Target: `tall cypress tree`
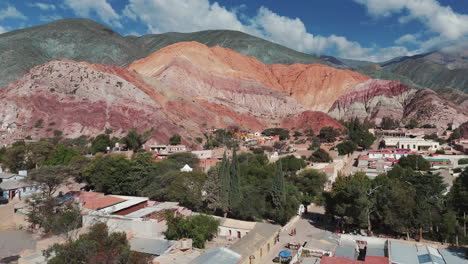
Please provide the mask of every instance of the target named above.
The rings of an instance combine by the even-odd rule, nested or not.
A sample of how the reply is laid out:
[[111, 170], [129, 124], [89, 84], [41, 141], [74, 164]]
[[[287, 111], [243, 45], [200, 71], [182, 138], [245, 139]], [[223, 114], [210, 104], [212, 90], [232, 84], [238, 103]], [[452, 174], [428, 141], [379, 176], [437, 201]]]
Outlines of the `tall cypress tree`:
[[222, 162], [220, 167], [219, 174], [221, 185], [221, 201], [222, 207], [221, 209], [225, 212], [227, 212], [229, 208], [229, 200], [230, 184], [230, 167], [229, 160], [227, 157], [227, 155], [225, 151]]
[[230, 168], [230, 181], [229, 200], [229, 204], [231, 209], [235, 208], [240, 202], [241, 198], [240, 181], [240, 167], [238, 158], [236, 152], [237, 149], [234, 146], [233, 151], [232, 158], [232, 162]]
[[285, 192], [284, 178], [284, 174], [282, 168], [282, 163], [283, 162], [280, 161], [276, 162], [276, 171], [275, 176], [273, 180], [272, 191], [272, 202], [275, 209], [281, 209], [286, 199]]

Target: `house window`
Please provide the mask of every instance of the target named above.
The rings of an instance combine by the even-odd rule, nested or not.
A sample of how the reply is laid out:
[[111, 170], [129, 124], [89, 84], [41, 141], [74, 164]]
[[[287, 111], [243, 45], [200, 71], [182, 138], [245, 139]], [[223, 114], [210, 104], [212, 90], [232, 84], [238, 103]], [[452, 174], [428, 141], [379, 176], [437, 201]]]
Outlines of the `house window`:
[[270, 243], [268, 243], [267, 246], [267, 250], [269, 253], [270, 249]]
[[413, 145], [413, 149], [416, 149], [416, 145]]
[[237, 231], [237, 238], [239, 238], [240, 240], [241, 236], [241, 232], [239, 231]]
[[229, 236], [232, 236], [232, 230], [229, 230]]
[[263, 250], [264, 249], [260, 248], [260, 257], [264, 256], [263, 255]]

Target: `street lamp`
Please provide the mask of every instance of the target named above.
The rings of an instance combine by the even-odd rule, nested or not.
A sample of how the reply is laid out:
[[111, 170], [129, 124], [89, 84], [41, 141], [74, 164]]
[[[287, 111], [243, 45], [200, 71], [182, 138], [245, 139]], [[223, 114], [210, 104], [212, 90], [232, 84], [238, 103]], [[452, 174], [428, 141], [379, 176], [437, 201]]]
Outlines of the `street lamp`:
[[255, 260], [255, 256], [253, 255], [251, 255], [249, 256], [250, 264], [251, 264], [255, 263], [252, 261]]

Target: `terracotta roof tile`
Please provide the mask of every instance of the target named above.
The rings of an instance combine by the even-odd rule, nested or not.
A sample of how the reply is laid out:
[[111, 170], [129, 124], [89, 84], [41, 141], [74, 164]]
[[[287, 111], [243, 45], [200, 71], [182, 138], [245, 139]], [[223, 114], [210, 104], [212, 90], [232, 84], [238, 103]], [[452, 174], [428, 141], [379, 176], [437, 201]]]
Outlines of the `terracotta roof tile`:
[[120, 198], [112, 196], [105, 196], [103, 197], [98, 198], [85, 202], [83, 206], [83, 207], [88, 209], [95, 210], [96, 210], [111, 206], [115, 204], [117, 204], [127, 200]]

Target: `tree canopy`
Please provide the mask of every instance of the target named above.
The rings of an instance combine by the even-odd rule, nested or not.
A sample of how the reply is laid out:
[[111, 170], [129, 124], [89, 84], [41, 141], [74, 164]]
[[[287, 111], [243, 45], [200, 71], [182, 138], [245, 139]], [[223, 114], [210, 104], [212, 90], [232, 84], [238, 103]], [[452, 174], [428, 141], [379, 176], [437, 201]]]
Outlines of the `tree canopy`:
[[310, 161], [315, 162], [329, 162], [333, 161], [333, 160], [329, 154], [328, 152], [321, 148], [319, 148], [319, 149], [312, 153], [312, 154], [309, 158]]
[[409, 155], [405, 157], [401, 157], [398, 162], [399, 165], [404, 168], [411, 168], [412, 170], [423, 171], [427, 171], [431, 168], [429, 162], [420, 155]]
[[173, 240], [178, 240], [182, 238], [191, 238], [193, 242], [193, 246], [197, 248], [205, 248], [205, 242], [211, 240], [216, 234], [218, 230], [219, 221], [213, 217], [205, 215], [195, 215], [186, 217], [182, 216], [174, 216], [174, 212], [167, 212], [165, 215], [167, 222], [167, 230], [165, 233], [166, 239]]
[[95, 263], [117, 263], [140, 264], [146, 264], [149, 260], [149, 256], [132, 252], [131, 250], [125, 233], [121, 232], [109, 232], [107, 225], [104, 223], [97, 223], [90, 227], [90, 229], [87, 233], [80, 235], [78, 239], [74, 240], [70, 240], [63, 244], [55, 244], [44, 251], [44, 253], [50, 264], [61, 264], [65, 263], [74, 264], [80, 264], [84, 263], [88, 264]]
[[290, 138], [289, 130], [282, 128], [268, 128], [263, 131], [262, 134], [266, 136], [274, 136], [279, 135], [279, 139], [282, 140], [286, 140]]

